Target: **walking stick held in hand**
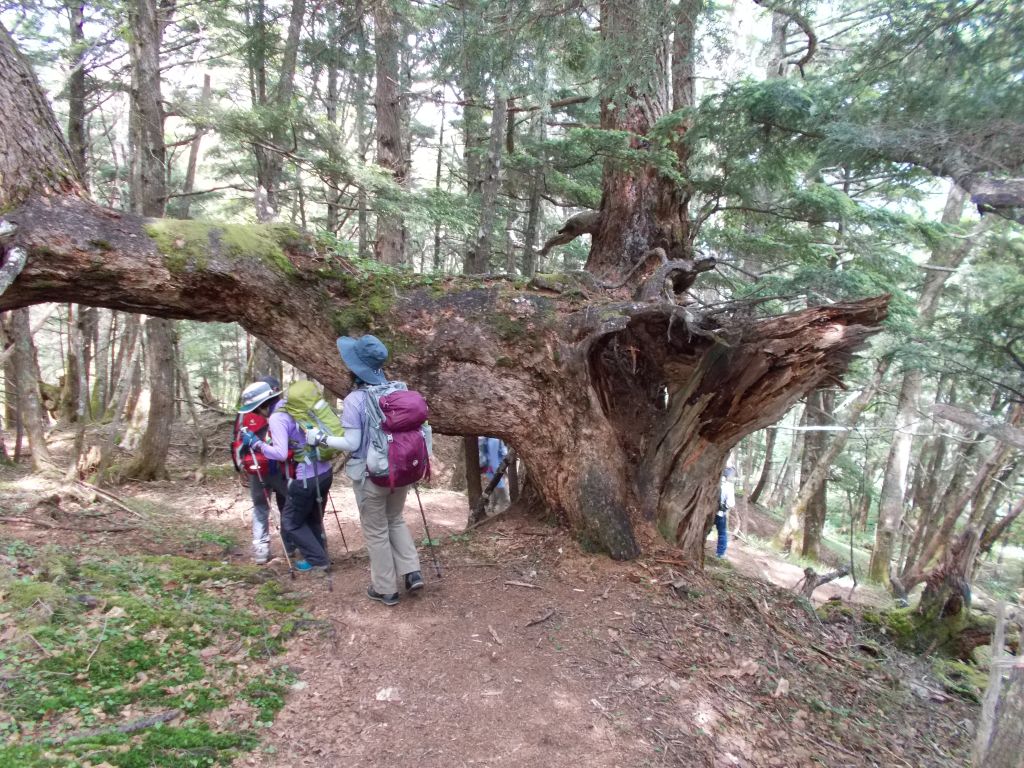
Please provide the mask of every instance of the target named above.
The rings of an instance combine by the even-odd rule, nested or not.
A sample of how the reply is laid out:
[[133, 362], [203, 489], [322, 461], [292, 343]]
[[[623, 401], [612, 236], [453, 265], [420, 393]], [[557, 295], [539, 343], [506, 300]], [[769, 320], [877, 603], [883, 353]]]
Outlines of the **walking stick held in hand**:
[[431, 553], [435, 576], [440, 579], [443, 576], [441, 567], [432, 538], [428, 528], [424, 510], [418, 489], [418, 485], [413, 485], [421, 514], [428, 543]]
[[[319, 479], [316, 474], [313, 479], [315, 488], [318, 507], [318, 512], [320, 515], [320, 529], [323, 536], [322, 545], [328, 557], [328, 565], [326, 574], [327, 592], [333, 592], [333, 576], [331, 570], [331, 563], [326, 541], [326, 533], [323, 526], [323, 522], [324, 503], [320, 492]], [[314, 469], [320, 462], [319, 446], [314, 448]]]
[[[263, 491], [268, 507], [268, 525], [271, 506], [276, 506], [276, 499], [272, 502], [269, 492], [260, 472], [258, 462], [251, 447], [249, 450], [252, 463], [251, 467], [255, 470], [256, 475]], [[279, 509], [279, 532], [283, 549], [289, 570], [290, 579], [295, 579], [295, 570], [288, 549], [288, 545], [285, 539], [283, 528], [283, 522]]]
[[340, 519], [331, 494], [329, 490], [327, 496], [332, 509], [344, 546], [346, 550], [346, 554], [351, 554], [340, 522]]

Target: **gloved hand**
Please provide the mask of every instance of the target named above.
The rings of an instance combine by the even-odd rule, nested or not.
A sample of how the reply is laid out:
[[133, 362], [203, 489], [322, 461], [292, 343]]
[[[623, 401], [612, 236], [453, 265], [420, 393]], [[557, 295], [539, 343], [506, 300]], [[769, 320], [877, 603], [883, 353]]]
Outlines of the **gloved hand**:
[[251, 431], [247, 428], [243, 427], [240, 431], [240, 438], [242, 446], [247, 449], [252, 449], [255, 444], [259, 443], [258, 437]]
[[325, 432], [316, 427], [310, 427], [305, 431], [305, 435], [307, 446], [313, 447], [325, 444], [327, 436]]

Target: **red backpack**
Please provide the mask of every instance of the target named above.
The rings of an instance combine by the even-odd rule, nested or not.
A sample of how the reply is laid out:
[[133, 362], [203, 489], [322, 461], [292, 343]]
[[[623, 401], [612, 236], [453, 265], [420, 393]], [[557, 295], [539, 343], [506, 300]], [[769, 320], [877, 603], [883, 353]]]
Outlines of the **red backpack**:
[[243, 413], [236, 417], [231, 447], [233, 462], [236, 470], [263, 477], [267, 477], [271, 470], [270, 461], [260, 451], [252, 451], [243, 447], [240, 435], [240, 431], [243, 426], [262, 440], [266, 439], [268, 428], [268, 420], [263, 416], [255, 412]]

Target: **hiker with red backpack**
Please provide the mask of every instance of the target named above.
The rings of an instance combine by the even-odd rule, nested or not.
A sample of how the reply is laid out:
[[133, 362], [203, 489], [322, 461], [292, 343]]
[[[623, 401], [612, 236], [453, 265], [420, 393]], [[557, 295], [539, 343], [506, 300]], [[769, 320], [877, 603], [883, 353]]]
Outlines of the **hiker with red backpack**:
[[241, 435], [243, 445], [247, 448], [259, 451], [270, 460], [287, 461], [291, 452], [295, 462], [295, 476], [288, 485], [282, 516], [283, 532], [298, 548], [314, 575], [329, 575], [330, 563], [326, 548], [326, 537], [323, 526], [323, 516], [333, 475], [330, 463], [322, 459], [317, 451], [308, 449], [303, 428], [290, 411], [290, 400], [299, 400], [311, 387], [315, 392], [315, 385], [307, 381], [298, 381], [289, 386], [288, 395], [270, 415], [268, 422], [269, 441], [262, 440], [254, 432], [243, 429]]
[[[232, 456], [235, 467], [248, 487], [253, 505], [252, 521], [253, 549], [254, 562], [261, 565], [270, 560], [270, 496], [274, 496], [280, 514], [283, 509], [286, 498], [289, 473], [287, 461], [275, 461], [267, 458], [262, 451], [244, 447], [240, 432], [244, 429], [266, 440], [269, 417], [278, 406], [281, 399], [280, 381], [271, 376], [266, 376], [247, 386], [243, 391], [236, 421], [232, 446]], [[297, 549], [282, 529], [282, 541], [286, 554]], [[303, 559], [294, 564], [298, 570], [308, 570], [310, 566]]]
[[370, 334], [359, 338], [341, 337], [337, 341], [340, 356], [352, 374], [354, 389], [344, 400], [341, 422], [343, 434], [337, 437], [315, 427], [306, 431], [306, 439], [310, 446], [325, 445], [331, 448], [350, 452], [345, 472], [352, 481], [363, 533], [370, 559], [371, 582], [366, 596], [389, 607], [399, 602], [398, 579], [403, 578], [406, 591], [413, 592], [424, 587], [417, 550], [403, 516], [403, 509], [409, 487], [429, 475], [430, 431], [426, 403], [418, 392], [408, 390], [403, 382], [388, 382], [381, 368], [388, 358], [387, 346]]

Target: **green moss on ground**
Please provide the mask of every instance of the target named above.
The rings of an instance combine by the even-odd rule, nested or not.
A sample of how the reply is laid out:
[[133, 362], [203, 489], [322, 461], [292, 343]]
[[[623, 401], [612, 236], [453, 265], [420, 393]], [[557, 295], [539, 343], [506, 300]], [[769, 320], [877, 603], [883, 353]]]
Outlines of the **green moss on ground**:
[[975, 665], [961, 661], [941, 658], [936, 658], [932, 664], [933, 671], [945, 690], [950, 693], [954, 694], [975, 702], [980, 702], [988, 683], [988, 674]]
[[823, 622], [828, 623], [841, 623], [853, 618], [855, 613], [850, 605], [841, 601], [833, 600], [828, 600], [816, 609], [816, 613]]
[[297, 610], [302, 604], [301, 596], [294, 592], [286, 592], [277, 581], [268, 581], [261, 586], [257, 592], [255, 599], [259, 605], [267, 609], [282, 613], [291, 613]]
[[[0, 707], [0, 764], [36, 768], [93, 763], [124, 768], [231, 765], [243, 752], [257, 746], [260, 733], [283, 706], [292, 671], [273, 664], [272, 655], [284, 649], [284, 641], [306, 625], [293, 620], [278, 629], [276, 612], [298, 613], [302, 604], [295, 594], [284, 594], [255, 567], [169, 556], [120, 556], [115, 553], [68, 552], [51, 547], [38, 550], [15, 541], [0, 544], [7, 557], [0, 563], [0, 586], [5, 626], [14, 627], [13, 639], [0, 648], [0, 674], [5, 682]], [[111, 732], [115, 726], [170, 709], [180, 712], [173, 720], [130, 734]], [[241, 699], [252, 705], [250, 712], [212, 730], [207, 715]]]

